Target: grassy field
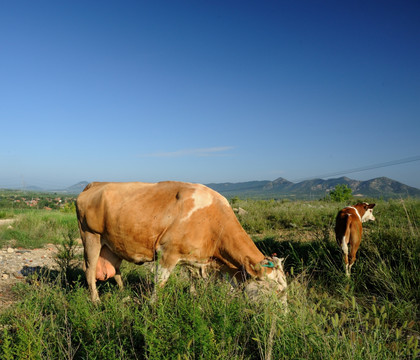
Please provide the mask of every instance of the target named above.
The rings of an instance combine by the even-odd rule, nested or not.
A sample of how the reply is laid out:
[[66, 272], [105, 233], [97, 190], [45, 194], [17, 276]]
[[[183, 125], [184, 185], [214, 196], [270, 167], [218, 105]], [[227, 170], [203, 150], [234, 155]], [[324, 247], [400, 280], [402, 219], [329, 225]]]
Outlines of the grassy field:
[[[286, 257], [285, 265], [288, 276], [288, 310], [283, 309], [276, 298], [267, 298], [256, 303], [250, 301], [238, 290], [232, 291], [227, 282], [218, 280], [190, 279], [186, 272], [178, 269], [154, 302], [150, 301], [153, 287], [153, 276], [149, 267], [124, 263], [122, 270], [126, 289], [120, 293], [112, 280], [98, 286], [102, 302], [96, 306], [90, 303], [83, 272], [61, 260], [61, 271], [51, 271], [13, 287], [16, 303], [0, 312], [0, 359], [414, 359], [419, 357], [420, 241], [420, 200], [378, 201], [374, 211], [377, 221], [365, 225], [364, 238], [350, 279], [346, 278], [339, 247], [335, 243], [333, 232], [335, 215], [345, 204], [320, 201], [306, 202], [249, 201], [237, 200], [234, 205], [248, 211], [239, 217], [243, 226], [264, 253]], [[64, 260], [71, 255], [72, 241], [77, 234], [75, 214], [56, 211], [18, 211], [1, 209], [0, 217], [16, 217], [13, 229], [0, 228], [0, 246], [12, 242], [15, 246], [38, 247], [45, 243], [61, 243]], [[195, 292], [190, 291], [190, 282], [194, 282]]]

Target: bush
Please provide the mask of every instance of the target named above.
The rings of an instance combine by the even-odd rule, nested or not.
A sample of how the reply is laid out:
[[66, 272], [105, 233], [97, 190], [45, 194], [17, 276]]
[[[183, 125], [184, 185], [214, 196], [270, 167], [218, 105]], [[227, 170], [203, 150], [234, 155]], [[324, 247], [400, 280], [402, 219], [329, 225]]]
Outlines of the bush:
[[330, 192], [329, 196], [332, 201], [339, 202], [345, 202], [351, 199], [352, 195], [352, 190], [345, 184], [339, 184], [334, 187], [336, 188]]

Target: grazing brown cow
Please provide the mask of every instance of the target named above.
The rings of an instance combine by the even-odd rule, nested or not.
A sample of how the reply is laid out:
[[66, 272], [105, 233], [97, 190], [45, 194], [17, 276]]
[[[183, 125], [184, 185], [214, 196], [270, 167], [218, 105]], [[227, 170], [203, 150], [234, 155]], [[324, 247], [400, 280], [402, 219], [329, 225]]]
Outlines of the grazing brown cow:
[[[362, 223], [368, 221], [374, 221], [373, 210], [376, 204], [359, 203], [353, 206], [349, 206], [339, 211], [336, 220], [335, 233], [337, 242], [342, 249], [344, 258], [346, 275], [350, 277], [350, 270], [356, 259], [356, 254], [360, 245], [362, 237]], [[350, 260], [349, 257], [349, 246], [350, 248]]]
[[76, 204], [79, 227], [84, 247], [84, 266], [92, 301], [99, 301], [95, 280], [105, 280], [114, 276], [118, 285], [123, 286], [119, 269], [122, 260], [140, 264], [158, 259], [158, 285], [163, 286], [175, 266], [178, 262], [203, 267], [217, 260], [232, 271], [244, 271], [253, 278], [269, 280], [277, 284], [277, 290], [282, 291], [287, 285], [281, 262], [276, 258], [267, 258], [258, 249], [239, 223], [227, 200], [218, 193], [203, 185], [168, 181], [157, 183], [106, 183], [94, 182], [89, 184], [79, 196]]

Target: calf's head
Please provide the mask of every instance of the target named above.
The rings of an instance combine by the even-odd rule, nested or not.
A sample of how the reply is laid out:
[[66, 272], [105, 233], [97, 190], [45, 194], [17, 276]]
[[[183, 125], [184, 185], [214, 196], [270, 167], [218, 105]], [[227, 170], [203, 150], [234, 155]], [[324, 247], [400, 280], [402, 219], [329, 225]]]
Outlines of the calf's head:
[[374, 208], [376, 204], [373, 204], [363, 203], [363, 208], [365, 212], [363, 213], [362, 218], [362, 222], [371, 221], [375, 221], [375, 217], [373, 215], [373, 208]]

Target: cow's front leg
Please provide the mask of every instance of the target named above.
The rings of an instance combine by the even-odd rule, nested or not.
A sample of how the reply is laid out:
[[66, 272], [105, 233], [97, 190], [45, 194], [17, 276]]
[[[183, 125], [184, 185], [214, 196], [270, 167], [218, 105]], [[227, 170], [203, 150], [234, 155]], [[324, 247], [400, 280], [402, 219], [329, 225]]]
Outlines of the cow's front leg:
[[178, 257], [174, 256], [168, 256], [159, 252], [157, 258], [156, 264], [155, 279], [155, 284], [152, 296], [152, 301], [156, 300], [157, 294], [156, 295], [157, 288], [163, 288], [179, 259]]
[[159, 288], [163, 288], [171, 273], [173, 269], [173, 266], [172, 268], [168, 268], [161, 266], [163, 265], [158, 265], [158, 269], [157, 273], [158, 275], [157, 284], [156, 284]]
[[159, 289], [163, 288], [173, 269], [173, 267], [171, 268], [167, 268], [163, 266], [157, 261], [156, 263], [155, 276], [155, 283], [151, 299], [152, 302], [155, 302], [157, 298], [157, 290], [159, 287]]

